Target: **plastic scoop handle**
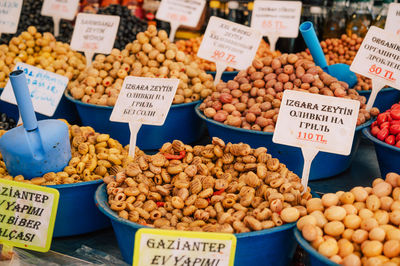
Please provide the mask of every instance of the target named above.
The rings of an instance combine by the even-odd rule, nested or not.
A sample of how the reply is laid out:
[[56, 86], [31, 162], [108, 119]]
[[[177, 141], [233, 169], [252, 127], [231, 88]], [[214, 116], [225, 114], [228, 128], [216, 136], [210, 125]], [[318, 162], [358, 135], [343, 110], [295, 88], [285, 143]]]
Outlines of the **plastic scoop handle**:
[[25, 75], [22, 70], [17, 70], [10, 73], [10, 79], [16, 100], [18, 105], [19, 111], [23, 121], [23, 125], [26, 130], [31, 131], [37, 129], [38, 125], [36, 117], [30, 95]]
[[312, 22], [308, 21], [305, 22], [304, 22], [300, 25], [299, 29], [308, 48], [309, 49], [314, 61], [315, 61], [316, 65], [320, 66], [324, 71], [329, 73], [328, 70], [328, 65], [324, 54], [314, 28]]

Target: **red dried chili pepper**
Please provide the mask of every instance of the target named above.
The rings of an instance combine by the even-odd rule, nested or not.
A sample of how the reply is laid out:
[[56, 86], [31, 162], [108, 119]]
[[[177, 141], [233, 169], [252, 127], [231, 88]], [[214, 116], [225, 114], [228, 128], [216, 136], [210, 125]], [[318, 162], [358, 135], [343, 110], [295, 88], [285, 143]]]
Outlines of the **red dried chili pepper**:
[[218, 190], [213, 193], [213, 195], [220, 195], [225, 191], [224, 187], [223, 189]]
[[165, 202], [156, 202], [156, 205], [159, 207], [163, 207], [165, 204]]
[[169, 160], [179, 160], [184, 158], [186, 154], [186, 151], [184, 150], [180, 152], [179, 151], [179, 155], [170, 154], [166, 153], [164, 153], [165, 158]]

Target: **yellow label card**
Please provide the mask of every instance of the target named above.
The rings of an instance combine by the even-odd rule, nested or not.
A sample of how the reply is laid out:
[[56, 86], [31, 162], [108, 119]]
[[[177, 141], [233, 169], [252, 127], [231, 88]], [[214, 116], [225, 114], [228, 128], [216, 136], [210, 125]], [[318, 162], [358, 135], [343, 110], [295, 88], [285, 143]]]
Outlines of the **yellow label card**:
[[0, 179], [0, 243], [2, 243], [17, 247], [43, 252], [47, 252], [50, 248], [59, 199], [59, 193], [56, 189], [19, 182], [2, 179]]
[[142, 228], [137, 231], [135, 238], [135, 242], [133, 262], [134, 266], [150, 265], [181, 266], [185, 265], [198, 266], [202, 266], [206, 265], [213, 266], [233, 266], [236, 247], [236, 237], [232, 234], [198, 232], [171, 230], [163, 230], [147, 228]]

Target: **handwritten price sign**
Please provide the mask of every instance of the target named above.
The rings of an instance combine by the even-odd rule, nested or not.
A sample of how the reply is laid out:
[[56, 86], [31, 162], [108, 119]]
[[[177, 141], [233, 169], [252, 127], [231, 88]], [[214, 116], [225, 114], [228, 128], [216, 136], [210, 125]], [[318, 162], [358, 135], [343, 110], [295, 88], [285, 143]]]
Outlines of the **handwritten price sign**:
[[23, 0], [5, 0], [0, 2], [0, 35], [3, 33], [14, 33], [17, 31], [22, 5]]
[[[13, 70], [23, 70], [26, 76], [30, 94], [35, 112], [37, 112], [50, 117], [54, 115], [68, 82], [68, 78], [52, 72], [46, 71], [30, 65], [18, 62]], [[8, 102], [12, 104], [17, 104], [12, 87], [11, 82], [8, 81], [1, 96], [1, 100]]]
[[397, 36], [399, 36], [400, 38], [400, 4], [398, 3], [391, 3], [389, 6], [388, 13], [385, 24], [385, 30], [389, 32], [395, 32]]
[[400, 49], [400, 38], [392, 34], [392, 33], [374, 26], [371, 26], [356, 55], [350, 68], [351, 71], [362, 75], [372, 79], [372, 92], [367, 104], [367, 111], [372, 107], [378, 92], [386, 85], [395, 88], [400, 89], [400, 59], [399, 55]]
[[259, 45], [262, 37], [260, 33], [252, 28], [213, 16], [210, 19], [197, 55], [200, 57], [210, 61], [222, 63], [234, 68], [242, 70], [247, 68], [251, 64]]
[[308, 178], [312, 162], [314, 158], [319, 151], [347, 155], [351, 152], [360, 103], [353, 100], [289, 90], [285, 90], [283, 96], [276, 126], [273, 137], [273, 142], [277, 143], [301, 148], [304, 159], [304, 165], [302, 177], [302, 183], [305, 188], [308, 182]]
[[251, 27], [260, 31], [263, 35], [268, 37], [271, 46], [271, 50], [275, 50], [275, 44], [279, 37], [294, 38], [298, 37], [298, 31], [300, 19], [302, 2], [298, 1], [273, 1], [255, 0], [251, 23]]
[[173, 42], [175, 35], [176, 31], [181, 25], [191, 27], [196, 27], [199, 21], [204, 9], [206, 2], [205, 0], [162, 0], [156, 14], [156, 18], [163, 21], [169, 22], [171, 26], [170, 39]]
[[95, 53], [109, 54], [113, 47], [115, 40], [120, 20], [120, 16], [103, 15], [79, 13], [77, 17], [71, 41], [71, 48], [75, 50], [84, 52], [86, 57], [87, 66], [89, 66]]

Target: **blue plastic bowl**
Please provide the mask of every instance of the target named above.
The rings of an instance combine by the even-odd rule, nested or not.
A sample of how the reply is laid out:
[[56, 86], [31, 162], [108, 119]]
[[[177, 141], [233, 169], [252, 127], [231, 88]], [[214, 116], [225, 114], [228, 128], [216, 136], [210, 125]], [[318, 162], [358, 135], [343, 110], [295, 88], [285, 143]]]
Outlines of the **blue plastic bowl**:
[[[233, 80], [239, 72], [237, 71], [226, 71], [222, 73], [221, 80], [225, 82], [226, 82], [230, 80]], [[213, 77], [214, 79], [216, 72], [214, 71], [207, 71], [207, 74], [211, 74]]]
[[[139, 131], [137, 138], [137, 146], [143, 150], [154, 150], [159, 149], [165, 143], [178, 139], [188, 144], [192, 143], [199, 139], [203, 134], [206, 128], [204, 122], [195, 114], [194, 107], [201, 101], [195, 101], [197, 102], [172, 105], [163, 126], [157, 126], [143, 125]], [[74, 99], [66, 92], [65, 95], [69, 101], [73, 102], [76, 106], [83, 125], [92, 127], [98, 132], [107, 133], [111, 135], [121, 143], [125, 145], [129, 143], [130, 133], [128, 124], [109, 121], [113, 108], [108, 106], [102, 106], [84, 103]]]
[[[247, 233], [235, 234], [237, 238], [237, 245], [235, 257], [235, 266], [249, 265], [254, 266], [262, 266], [269, 265], [280, 266], [289, 265], [289, 262], [293, 256], [296, 246], [292, 230], [296, 223], [291, 223], [265, 230]], [[122, 218], [109, 208], [108, 203], [108, 199], [105, 188], [105, 183], [96, 190], [95, 199], [96, 205], [104, 214], [110, 218], [123, 258], [127, 263], [132, 264], [135, 236], [137, 230], [145, 227]]]
[[400, 173], [400, 148], [390, 145], [380, 140], [374, 136], [370, 132], [370, 128], [363, 128], [362, 132], [366, 137], [374, 143], [376, 153], [381, 174], [382, 177], [385, 177], [387, 173], [391, 172]]
[[308, 255], [309, 263], [312, 266], [339, 266], [341, 265], [337, 264], [321, 254], [310, 245], [307, 240], [305, 240], [302, 236], [301, 232], [296, 227], [293, 229], [294, 235], [294, 236], [297, 242], [305, 251]]
[[[374, 107], [376, 107], [381, 111], [387, 110], [391, 108], [392, 105], [400, 101], [400, 90], [399, 90], [392, 88], [383, 88], [377, 95], [374, 105]], [[369, 98], [371, 93], [371, 89], [367, 91], [358, 91], [359, 95], [364, 96], [365, 96], [368, 101]]]
[[[67, 120], [70, 124], [80, 124], [79, 116], [77, 110], [75, 106], [72, 102], [68, 101], [64, 94], [63, 95], [57, 108], [53, 116], [52, 117], [48, 117], [39, 113], [35, 112], [36, 116], [38, 120], [51, 119], [63, 119]], [[17, 122], [19, 117], [19, 113], [17, 105], [14, 105], [0, 100], [0, 112], [5, 113], [12, 118]], [[0, 96], [3, 91], [2, 87], [0, 90]]]
[[[303, 168], [303, 156], [300, 148], [277, 144], [272, 142], [273, 132], [263, 132], [244, 129], [226, 125], [208, 118], [201, 112], [198, 105], [196, 108], [197, 115], [206, 122], [210, 136], [215, 136], [220, 138], [227, 142], [237, 143], [241, 142], [245, 142], [253, 148], [266, 147], [271, 155], [277, 158], [296, 174], [301, 176]], [[350, 155], [346, 156], [331, 153], [319, 152], [313, 161], [311, 168], [309, 179], [312, 180], [317, 180], [332, 177], [345, 171], [350, 165], [354, 155], [357, 150], [360, 141], [361, 129], [370, 125], [373, 121], [370, 121], [356, 128], [352, 149]]]
[[57, 189], [60, 194], [59, 202], [53, 235], [53, 237], [62, 237], [83, 234], [99, 230], [110, 226], [110, 220], [97, 208], [93, 199], [96, 190], [99, 184], [103, 183], [103, 180], [97, 180], [95, 181], [83, 182], [79, 183], [47, 186], [49, 187]]

